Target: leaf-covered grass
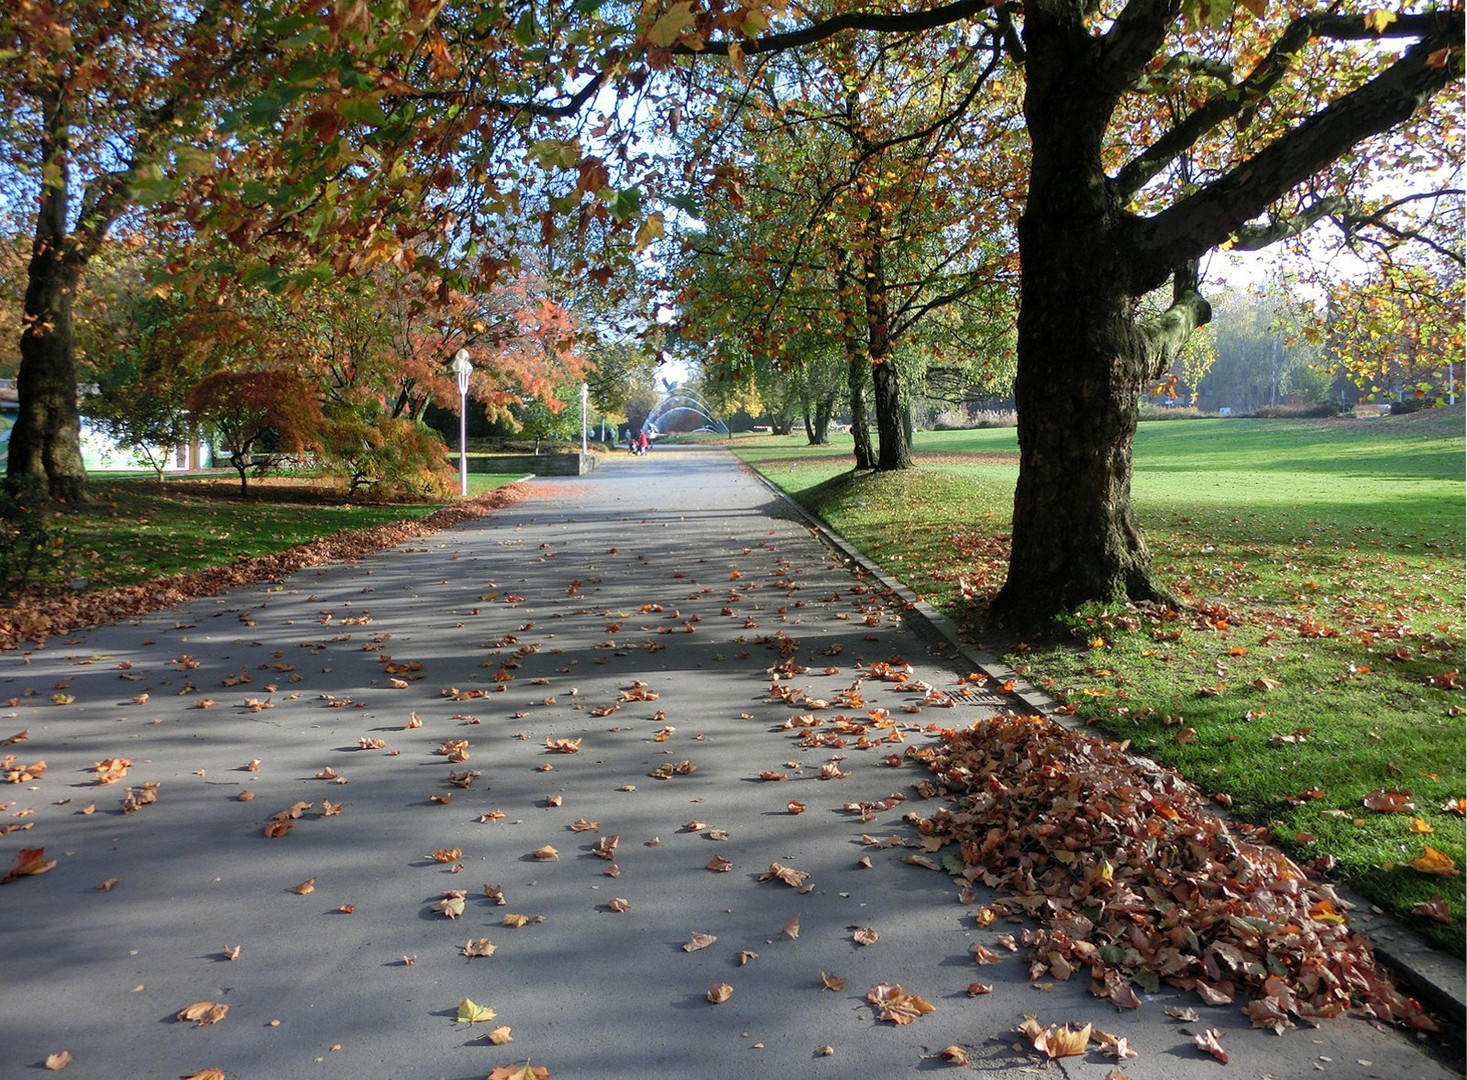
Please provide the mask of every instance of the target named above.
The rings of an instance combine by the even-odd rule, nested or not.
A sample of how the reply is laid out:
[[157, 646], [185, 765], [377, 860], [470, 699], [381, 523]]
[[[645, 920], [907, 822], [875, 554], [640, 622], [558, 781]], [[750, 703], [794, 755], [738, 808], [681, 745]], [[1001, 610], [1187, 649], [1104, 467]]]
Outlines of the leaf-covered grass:
[[[269, 477], [250, 480], [249, 495], [241, 499], [237, 478], [170, 478], [160, 486], [150, 476], [93, 477], [91, 501], [79, 508], [52, 512], [46, 521], [52, 544], [26, 587], [29, 592], [49, 593], [83, 587], [90, 589], [132, 584], [233, 561], [240, 557], [269, 555], [325, 535], [424, 516], [442, 503], [362, 504], [344, 501], [308, 479]], [[519, 475], [471, 474], [469, 493], [474, 496], [517, 479]]]
[[[1467, 794], [1461, 676], [1464, 669], [1464, 435], [1460, 408], [1378, 421], [1211, 420], [1142, 425], [1136, 440], [1134, 497], [1161, 579], [1194, 606], [1171, 619], [1116, 608], [1082, 613], [1068, 642], [1040, 643], [987, 642], [1074, 713], [1179, 771], [1245, 818], [1271, 827], [1279, 844], [1297, 859], [1333, 858], [1333, 874], [1459, 956], [1464, 952], [1463, 821], [1442, 806]], [[845, 440], [830, 448], [808, 448], [796, 437], [736, 444], [737, 451], [925, 598], [983, 639], [982, 603], [1003, 581], [1017, 454], [1013, 430], [919, 433], [915, 469], [890, 475], [852, 474]], [[1413, 811], [1386, 813], [1366, 809], [1362, 801], [1379, 789], [1407, 790]], [[1430, 877], [1409, 866], [1429, 845], [1451, 857], [1457, 873]], [[1412, 914], [1412, 908], [1438, 895], [1450, 903], [1450, 926]]]

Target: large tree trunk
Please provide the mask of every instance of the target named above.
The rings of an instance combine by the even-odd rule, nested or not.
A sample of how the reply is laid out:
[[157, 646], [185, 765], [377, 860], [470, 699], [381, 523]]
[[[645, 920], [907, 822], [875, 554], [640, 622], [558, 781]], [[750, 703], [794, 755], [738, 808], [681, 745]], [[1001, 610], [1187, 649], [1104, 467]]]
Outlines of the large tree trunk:
[[19, 411], [9, 442], [7, 476], [12, 482], [28, 477], [44, 483], [53, 497], [74, 503], [86, 499], [87, 479], [80, 448], [80, 429], [72, 332], [72, 306], [83, 260], [70, 251], [67, 244], [68, 191], [64, 161], [67, 149], [66, 126], [60, 94], [43, 100], [44, 121], [41, 154], [47, 180], [42, 186], [25, 299], [17, 384]]
[[1080, 23], [1060, 25], [1032, 11], [1026, 21], [1028, 84], [1025, 108], [1033, 149], [1029, 197], [1018, 227], [1022, 275], [1016, 384], [1020, 469], [1014, 502], [1012, 550], [1006, 582], [993, 604], [994, 614], [1016, 626], [1039, 625], [1083, 603], [1157, 599], [1148, 552], [1131, 508], [1131, 455], [1142, 387], [1153, 361], [1143, 329], [1136, 322], [1130, 288], [1135, 275], [1127, 259], [1134, 257], [1115, 229], [1124, 213], [1109, 190], [1101, 164], [1101, 141], [1112, 102], [1084, 77], [1093, 67], [1094, 42]]
[[835, 406], [836, 392], [832, 390], [823, 394], [815, 403], [814, 429], [812, 443], [816, 445], [827, 445], [829, 441], [829, 427]]
[[848, 356], [847, 386], [850, 404], [851, 431], [856, 470], [866, 470], [874, 468], [876, 459], [871, 441], [865, 391], [866, 380], [870, 365], [859, 351], [853, 351]]
[[865, 353], [865, 349], [857, 333], [858, 317], [853, 309], [864, 304], [848, 302], [854, 299], [846, 262], [843, 255], [837, 266], [837, 293], [846, 317], [842, 320], [843, 340], [847, 369], [847, 393], [850, 409], [851, 432], [856, 470], [869, 470], [875, 468], [876, 458], [870, 436], [866, 394], [867, 379], [870, 366]]
[[872, 364], [876, 420], [878, 435], [878, 456], [875, 467], [879, 471], [901, 470], [911, 466], [910, 447], [903, 422], [899, 377], [894, 365], [887, 359]]
[[882, 232], [884, 224], [879, 202], [873, 206], [867, 221], [867, 246], [863, 261], [868, 344], [867, 353], [872, 372], [878, 441], [878, 454], [875, 466], [878, 471], [894, 471], [911, 467], [910, 446], [903, 424], [900, 380], [891, 359], [890, 313], [885, 281]]

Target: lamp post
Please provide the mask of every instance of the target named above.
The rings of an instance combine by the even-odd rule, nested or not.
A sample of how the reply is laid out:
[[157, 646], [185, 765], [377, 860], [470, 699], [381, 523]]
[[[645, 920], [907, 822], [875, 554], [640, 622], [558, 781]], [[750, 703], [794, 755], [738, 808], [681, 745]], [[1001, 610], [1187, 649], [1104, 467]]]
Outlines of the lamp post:
[[466, 398], [472, 367], [467, 349], [461, 348], [456, 352], [452, 366], [460, 396], [460, 452], [459, 456], [460, 476], [460, 497], [466, 497], [468, 492], [466, 453]]
[[588, 405], [588, 384], [584, 381], [581, 386], [581, 414], [582, 426], [581, 452], [584, 456], [588, 451], [587, 441]]

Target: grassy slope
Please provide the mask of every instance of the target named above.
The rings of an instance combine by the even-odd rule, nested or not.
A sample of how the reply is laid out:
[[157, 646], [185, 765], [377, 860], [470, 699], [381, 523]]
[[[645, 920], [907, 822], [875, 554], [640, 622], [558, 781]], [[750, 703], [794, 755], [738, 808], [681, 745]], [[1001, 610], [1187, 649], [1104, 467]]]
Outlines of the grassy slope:
[[[323, 497], [316, 488], [275, 478], [252, 480], [249, 498], [239, 498], [237, 479], [200, 480], [170, 479], [160, 487], [149, 478], [93, 477], [93, 501], [78, 510], [56, 512], [47, 524], [54, 543], [35, 572], [30, 586], [43, 592], [64, 589], [81, 579], [92, 589], [131, 584], [249, 556], [272, 554], [323, 535], [427, 515], [441, 504], [360, 505]], [[476, 474], [470, 477], [471, 496], [518, 478], [495, 474]]]
[[[1427, 877], [1406, 865], [1430, 844], [1464, 865], [1463, 821], [1441, 810], [1443, 802], [1466, 795], [1461, 689], [1428, 683], [1463, 668], [1464, 522], [1462, 414], [1456, 410], [1374, 422], [1194, 421], [1143, 424], [1136, 440], [1134, 494], [1162, 578], [1199, 607], [1181, 618], [1162, 622], [1118, 610], [1085, 612], [1070, 643], [1019, 649], [1009, 658], [1074, 711], [1231, 800], [1237, 813], [1272, 826], [1281, 844], [1299, 859], [1333, 855], [1338, 875], [1460, 955], [1464, 949], [1462, 876]], [[804, 448], [795, 439], [742, 444], [739, 451], [940, 608], [977, 630], [973, 602], [1002, 582], [1016, 453], [1012, 429], [919, 434], [917, 470], [884, 476], [850, 474], [845, 449]], [[1414, 813], [1374, 813], [1361, 800], [1380, 787], [1409, 791]], [[1410, 908], [1438, 894], [1451, 902], [1451, 927], [1412, 917]]]

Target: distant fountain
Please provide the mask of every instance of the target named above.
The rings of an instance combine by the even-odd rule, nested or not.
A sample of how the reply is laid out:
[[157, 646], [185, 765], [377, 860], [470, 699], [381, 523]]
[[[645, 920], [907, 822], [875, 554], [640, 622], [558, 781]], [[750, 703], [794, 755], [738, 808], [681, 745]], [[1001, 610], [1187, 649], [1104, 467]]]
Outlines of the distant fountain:
[[692, 413], [704, 419], [706, 423], [697, 430], [713, 432], [727, 436], [731, 433], [725, 423], [714, 418], [707, 406], [695, 396], [683, 393], [665, 395], [652, 409], [643, 425], [651, 433], [661, 433], [660, 423], [668, 417], [684, 413]]

